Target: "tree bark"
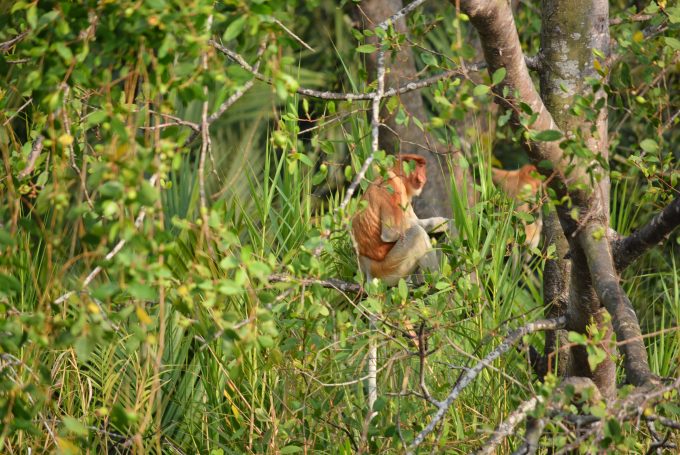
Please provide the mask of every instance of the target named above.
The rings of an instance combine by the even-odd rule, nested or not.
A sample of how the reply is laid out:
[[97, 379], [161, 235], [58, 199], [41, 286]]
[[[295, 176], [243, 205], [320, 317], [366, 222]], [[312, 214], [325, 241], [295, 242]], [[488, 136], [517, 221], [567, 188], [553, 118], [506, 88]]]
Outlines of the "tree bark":
[[652, 247], [656, 245], [667, 237], [680, 223], [680, 197], [676, 197], [670, 204], [659, 213], [646, 225], [625, 238], [616, 240], [613, 245], [613, 252], [617, 271], [621, 272], [636, 259]]
[[[575, 0], [543, 0], [542, 14], [540, 90], [542, 98], [554, 121], [567, 138], [576, 138], [580, 135], [592, 152], [608, 159], [607, 108], [601, 109], [594, 126], [586, 121], [584, 116], [573, 115], [570, 110], [579, 97], [593, 94], [586, 78], [595, 77], [593, 49], [598, 49], [607, 55], [609, 47], [608, 16], [608, 4], [606, 0], [590, 0], [586, 2]], [[605, 322], [606, 316], [600, 309], [600, 302], [594, 288], [586, 256], [578, 239], [573, 235], [578, 228], [568, 207], [562, 207], [560, 219], [569, 243], [573, 273], [570, 278], [568, 313], [571, 329], [585, 334], [589, 322], [595, 321], [602, 330], [611, 333], [611, 326]], [[608, 398], [613, 398], [616, 390], [614, 361], [609, 355], [592, 373], [588, 364], [586, 350], [575, 347], [567, 372], [568, 376], [591, 376], [603, 395]], [[579, 220], [600, 219], [608, 225], [609, 213], [609, 180], [605, 171], [598, 167], [599, 178], [590, 195], [580, 194], [572, 201], [578, 209]], [[601, 91], [595, 94], [596, 100], [607, 96]], [[609, 343], [599, 346], [611, 354]], [[577, 166], [586, 167], [589, 163], [581, 162]]]
[[[527, 146], [529, 156], [536, 165], [548, 160], [552, 170], [542, 172], [550, 176], [550, 186], [556, 197], [559, 222], [569, 247], [571, 265], [566, 312], [568, 328], [585, 334], [588, 323], [596, 322], [601, 332], [612, 334], [612, 325], [607, 323], [606, 309], [612, 311], [613, 325], [619, 341], [624, 345], [626, 375], [631, 383], [639, 385], [650, 379], [645, 347], [640, 335], [639, 325], [615, 274], [614, 262], [608, 240], [593, 242], [593, 238], [606, 237], [609, 220], [609, 181], [607, 171], [598, 163], [608, 159], [606, 95], [600, 87], [594, 92], [587, 80], [600, 77], [595, 70], [595, 48], [606, 56], [609, 51], [608, 0], [544, 0], [542, 4], [542, 50], [540, 54], [541, 96], [537, 92], [527, 68], [509, 3], [505, 1], [456, 0], [479, 32], [490, 73], [503, 66], [507, 72], [506, 78], [495, 89], [503, 105], [514, 111], [516, 121], [520, 119], [520, 103], [528, 104], [537, 119], [526, 127], [530, 133], [559, 129], [566, 137], [586, 146], [598, 160], [580, 158], [574, 154], [566, 155], [557, 141], [545, 142], [528, 139]], [[591, 377], [605, 398], [612, 399], [616, 390], [615, 364], [610, 355], [591, 372], [588, 365], [586, 351], [583, 347], [572, 350], [566, 374]], [[554, 303], [563, 293], [566, 282], [565, 265], [557, 263], [548, 267], [546, 303]], [[574, 115], [570, 110], [577, 98], [593, 96], [592, 106], [601, 105], [592, 123], [584, 115]], [[601, 347], [611, 354], [611, 345], [607, 336]], [[504, 89], [510, 95], [502, 99]]]
[[[544, 249], [551, 245], [555, 246], [555, 258], [547, 260], [545, 266], [543, 274], [543, 287], [545, 314], [548, 319], [566, 315], [569, 298], [569, 285], [571, 274], [571, 262], [568, 257], [569, 253], [569, 244], [561, 228], [556, 212], [553, 207], [549, 207], [549, 211], [544, 218], [542, 230]], [[568, 342], [566, 329], [553, 331], [547, 331], [543, 356], [536, 367], [536, 372], [541, 380], [549, 371], [553, 371], [559, 376], [565, 376], [568, 367], [571, 363], [571, 350], [555, 351], [560, 346], [567, 346]]]

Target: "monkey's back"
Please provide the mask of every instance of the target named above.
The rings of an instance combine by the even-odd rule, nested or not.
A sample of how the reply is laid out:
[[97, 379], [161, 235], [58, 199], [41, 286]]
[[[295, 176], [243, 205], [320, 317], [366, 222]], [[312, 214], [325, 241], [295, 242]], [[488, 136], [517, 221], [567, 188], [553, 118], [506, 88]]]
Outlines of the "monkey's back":
[[[403, 215], [401, 207], [405, 189], [399, 177], [389, 178], [388, 183], [371, 183], [361, 200], [367, 202], [366, 207], [356, 214], [352, 221], [352, 230], [359, 254], [376, 261], [383, 261], [396, 242], [386, 242], [381, 239], [382, 224], [385, 220], [381, 219], [381, 209], [383, 212], [383, 216], [388, 215], [399, 229]], [[386, 187], [391, 187], [392, 192]]]

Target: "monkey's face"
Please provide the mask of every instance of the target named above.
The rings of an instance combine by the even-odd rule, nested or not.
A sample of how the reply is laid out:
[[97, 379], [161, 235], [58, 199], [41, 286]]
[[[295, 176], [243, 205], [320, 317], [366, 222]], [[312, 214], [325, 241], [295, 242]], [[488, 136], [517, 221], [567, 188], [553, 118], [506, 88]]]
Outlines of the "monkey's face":
[[421, 194], [425, 184], [427, 182], [426, 169], [424, 165], [418, 165], [412, 174], [408, 178], [410, 184], [411, 190], [410, 192], [412, 196], [418, 196]]

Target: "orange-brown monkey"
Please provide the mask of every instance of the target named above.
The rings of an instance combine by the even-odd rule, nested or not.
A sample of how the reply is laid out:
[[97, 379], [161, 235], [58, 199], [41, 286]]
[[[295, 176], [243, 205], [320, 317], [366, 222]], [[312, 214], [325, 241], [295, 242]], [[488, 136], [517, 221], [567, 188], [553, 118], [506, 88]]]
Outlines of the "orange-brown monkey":
[[371, 183], [362, 198], [367, 204], [363, 210], [356, 214], [352, 221], [352, 231], [358, 250], [360, 267], [368, 282], [373, 278], [380, 278], [389, 286], [397, 284], [400, 278], [408, 277], [419, 265], [423, 270], [432, 271], [438, 269], [438, 261], [430, 242], [428, 232], [445, 232], [448, 220], [440, 216], [427, 219], [418, 219], [413, 210], [411, 202], [413, 197], [420, 195], [427, 180], [425, 158], [414, 154], [402, 154], [397, 156], [397, 161], [394, 167], [388, 171], [386, 179], [380, 178]]
[[[510, 171], [492, 168], [492, 179], [495, 184], [499, 186], [506, 195], [514, 199], [520, 203], [517, 207], [518, 211], [528, 213], [532, 211], [532, 206], [528, 201], [533, 201], [541, 185], [541, 180], [533, 175], [536, 171], [536, 166], [526, 164], [518, 170]], [[540, 235], [542, 227], [542, 221], [540, 216], [532, 223], [528, 224], [524, 223], [525, 234], [526, 238], [525, 243], [532, 247], [537, 247], [540, 239]]]

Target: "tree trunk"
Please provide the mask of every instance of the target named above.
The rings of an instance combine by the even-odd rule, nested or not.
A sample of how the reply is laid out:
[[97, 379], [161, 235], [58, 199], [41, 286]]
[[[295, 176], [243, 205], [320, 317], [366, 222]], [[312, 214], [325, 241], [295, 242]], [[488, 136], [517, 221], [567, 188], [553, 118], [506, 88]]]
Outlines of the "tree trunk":
[[[608, 160], [608, 145], [606, 103], [598, 116], [595, 125], [590, 124], [583, 115], [573, 115], [570, 111], [578, 97], [592, 95], [591, 86], [585, 82], [588, 77], [599, 77], [594, 68], [594, 48], [607, 55], [609, 47], [608, 8], [607, 0], [544, 0], [542, 12], [540, 91], [543, 102], [550, 112], [556, 124], [569, 139], [582, 134], [591, 151]], [[602, 329], [612, 333], [610, 323], [603, 327], [604, 311], [600, 311], [600, 302], [593, 287], [586, 257], [576, 236], [567, 235], [571, 256], [573, 274], [569, 278], [570, 284], [567, 311], [572, 329], [585, 334], [587, 325], [594, 319]], [[611, 398], [616, 393], [615, 365], [610, 355], [592, 373], [589, 368], [585, 349], [579, 348], [573, 350], [565, 373], [569, 376], [591, 376], [605, 398]], [[591, 197], [581, 202], [579, 213], [584, 220], [586, 216], [599, 219], [606, 227], [609, 223], [609, 180], [605, 171], [600, 169], [602, 177]], [[568, 234], [572, 234], [573, 224], [570, 220], [565, 227]], [[606, 96], [602, 90], [594, 95], [598, 98]], [[591, 134], [593, 125], [598, 134]], [[572, 217], [571, 212], [560, 217]], [[609, 351], [608, 344], [601, 347]], [[553, 270], [547, 269], [549, 275]]]
[[[474, 200], [472, 181], [468, 171], [458, 164], [462, 155], [461, 151], [449, 150], [432, 135], [422, 130], [412, 121], [405, 125], [399, 125], [396, 121], [397, 110], [391, 114], [385, 107], [381, 110], [380, 147], [389, 153], [415, 153], [428, 159], [428, 182], [419, 198], [414, 199], [414, 210], [419, 217], [444, 216], [450, 218], [452, 214], [450, 202], [451, 190], [451, 176], [460, 192], [465, 191], [469, 201]], [[386, 53], [386, 71], [385, 89], [397, 87], [418, 79], [416, 66], [411, 48], [405, 45], [398, 51], [392, 54]], [[393, 15], [403, 7], [403, 0], [366, 0], [356, 5], [355, 16], [362, 26], [369, 29]], [[400, 102], [407, 114], [424, 122], [428, 119], [420, 90], [399, 95]], [[376, 52], [367, 57], [368, 74], [376, 74]], [[393, 25], [399, 33], [408, 34], [405, 19], [401, 18]], [[449, 169], [454, 173], [452, 177]]]
[[[532, 161], [541, 167], [546, 161], [550, 166], [541, 169], [550, 179], [549, 185], [555, 200], [559, 223], [569, 246], [571, 271], [562, 263], [549, 264], [546, 280], [547, 305], [560, 298], [568, 282], [568, 298], [565, 310], [548, 308], [548, 311], [566, 311], [568, 330], [586, 333], [587, 324], [594, 322], [605, 336], [600, 346], [612, 355], [610, 337], [614, 331], [623, 354], [627, 381], [638, 387], [655, 381], [650, 371], [645, 348], [637, 318], [620, 284], [609, 238], [609, 181], [607, 171], [600, 163], [608, 161], [607, 110], [605, 94], [595, 68], [596, 53], [606, 56], [609, 51], [608, 0], [544, 0], [542, 4], [542, 49], [538, 59], [541, 84], [541, 96], [537, 92], [529, 74], [509, 4], [505, 1], [455, 0], [469, 17], [473, 26], [479, 31], [490, 73], [504, 67], [507, 72], [506, 78], [494, 88], [500, 103], [514, 111], [516, 121], [520, 120], [519, 103], [525, 103], [534, 113], [534, 121], [528, 126], [527, 152]], [[616, 393], [615, 365], [610, 355], [591, 372], [585, 348], [572, 349], [565, 375], [591, 377], [606, 399], [611, 399]], [[557, 129], [576, 146], [585, 147], [591, 156], [563, 149], [558, 141], [532, 140], [532, 134]], [[572, 109], [579, 97], [584, 97], [586, 113], [573, 113]], [[555, 245], [564, 248], [560, 235], [552, 235]], [[607, 311], [611, 316], [611, 324], [607, 323]]]

